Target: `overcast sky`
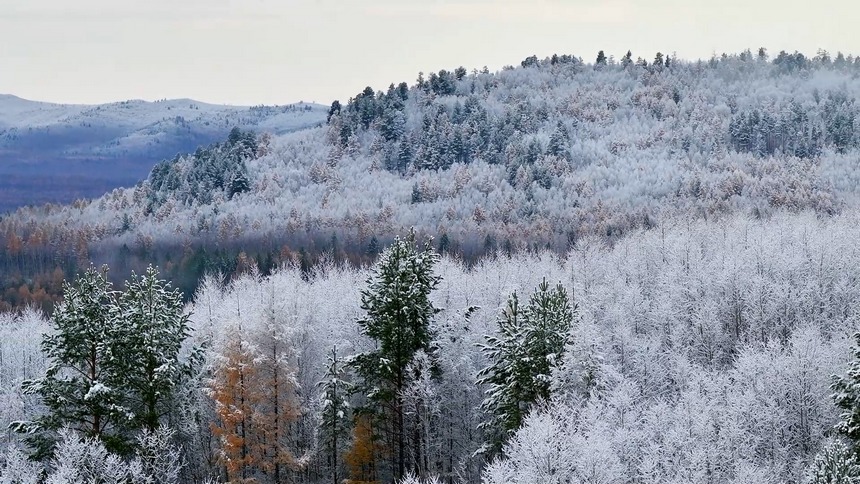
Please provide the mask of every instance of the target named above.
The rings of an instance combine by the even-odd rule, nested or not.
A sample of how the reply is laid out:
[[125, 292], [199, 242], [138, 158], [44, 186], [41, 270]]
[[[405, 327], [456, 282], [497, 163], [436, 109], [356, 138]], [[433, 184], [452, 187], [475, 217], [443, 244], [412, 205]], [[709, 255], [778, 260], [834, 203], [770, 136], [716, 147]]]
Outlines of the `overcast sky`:
[[600, 48], [618, 58], [628, 50], [650, 60], [658, 50], [691, 59], [766, 46], [772, 54], [782, 49], [814, 55], [818, 48], [860, 54], [860, 1], [849, 0], [511, 0], [0, 0], [0, 92], [38, 100], [74, 103], [97, 103], [128, 99], [193, 98], [205, 102], [239, 104], [281, 104], [303, 100], [328, 104], [335, 98], [344, 100], [369, 85], [382, 90], [394, 81], [414, 82], [418, 72], [458, 67], [498, 69], [535, 53], [539, 57], [570, 52], [591, 62]]

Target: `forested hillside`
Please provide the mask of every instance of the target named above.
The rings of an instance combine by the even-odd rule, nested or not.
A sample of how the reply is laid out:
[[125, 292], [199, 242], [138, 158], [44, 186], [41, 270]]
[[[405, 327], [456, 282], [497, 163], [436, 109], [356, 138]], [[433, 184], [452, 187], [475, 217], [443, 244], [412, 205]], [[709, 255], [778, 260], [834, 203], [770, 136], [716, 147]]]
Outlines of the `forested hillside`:
[[224, 159], [216, 147], [162, 162], [142, 184], [69, 206], [24, 209], [3, 219], [5, 287], [17, 290], [23, 280], [49, 285], [48, 273], [58, 266], [69, 276], [82, 261], [111, 262], [143, 269], [148, 261], [184, 266], [175, 276], [203, 266], [232, 272], [242, 251], [266, 272], [283, 261], [298, 259], [307, 267], [324, 252], [339, 260], [367, 263], [392, 236], [413, 227], [436, 238], [437, 250], [471, 259], [485, 253], [531, 249], [569, 250], [585, 235], [596, 234], [612, 241], [633, 229], [659, 227], [666, 219], [722, 216], [733, 212], [763, 216], [779, 210], [809, 210], [830, 215], [855, 204], [858, 184], [858, 104], [860, 63], [854, 57], [781, 53], [770, 58], [764, 50], [690, 62], [659, 55], [652, 61], [636, 60], [629, 54], [617, 61], [602, 55], [593, 64], [569, 55], [525, 59], [521, 66], [494, 73], [456, 69], [423, 75], [411, 86], [404, 83], [376, 92], [370, 87], [347, 102], [332, 104], [327, 127], [248, 143], [249, 149]]

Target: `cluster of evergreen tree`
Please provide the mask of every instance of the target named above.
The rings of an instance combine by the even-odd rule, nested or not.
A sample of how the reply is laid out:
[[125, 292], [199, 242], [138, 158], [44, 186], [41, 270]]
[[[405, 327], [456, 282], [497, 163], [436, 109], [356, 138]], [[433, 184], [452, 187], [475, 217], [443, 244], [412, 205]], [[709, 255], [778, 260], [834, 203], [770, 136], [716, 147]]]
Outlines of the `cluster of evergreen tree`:
[[[182, 357], [183, 344], [190, 332], [181, 294], [158, 277], [158, 272], [152, 268], [126, 282], [125, 291], [115, 291], [108, 280], [106, 267], [100, 270], [91, 267], [74, 282], [65, 284], [63, 301], [54, 311], [51, 318], [52, 330], [42, 341], [42, 350], [51, 364], [43, 377], [22, 382], [24, 393], [37, 396], [45, 408], [43, 413], [33, 421], [13, 423], [12, 428], [24, 433], [35, 460], [56, 459], [50, 469], [56, 482], [75, 482], [75, 476], [83, 480], [89, 479], [82, 472], [107, 472], [103, 468], [116, 468], [126, 475], [118, 458], [134, 455], [156, 461], [177, 449], [165, 446], [172, 443], [173, 430], [162, 427], [179, 416], [179, 389], [183, 379], [190, 375], [195, 359], [194, 355]], [[80, 456], [81, 463], [62, 453], [81, 452], [81, 447], [90, 447], [97, 453]], [[124, 478], [111, 481], [108, 476], [95, 474], [92, 482], [123, 482]], [[177, 459], [172, 469], [160, 469], [178, 474], [180, 464]], [[163, 448], [154, 448], [146, 443], [157, 439]]]
[[740, 113], [732, 118], [729, 129], [732, 145], [738, 152], [748, 152], [760, 157], [772, 156], [778, 153], [803, 158], [810, 158], [819, 156], [826, 145], [841, 154], [859, 145], [860, 138], [854, 122], [860, 112], [852, 98], [848, 98], [844, 93], [829, 92], [824, 100], [818, 95], [815, 105], [802, 105], [793, 99], [785, 106], [774, 109], [759, 108]]
[[[514, 173], [520, 165], [533, 165], [540, 156], [549, 155], [569, 160], [570, 126], [575, 126], [575, 119], [555, 122], [552, 138], [546, 146], [537, 140], [523, 140], [524, 135], [536, 133], [547, 122], [549, 114], [546, 109], [533, 112], [527, 103], [519, 103], [506, 109], [502, 115], [492, 115], [485, 102], [486, 92], [476, 93], [474, 84], [469, 85], [465, 69], [461, 67], [452, 72], [431, 73], [427, 81], [420, 77], [415, 87], [410, 90], [406, 83], [390, 86], [387, 92], [375, 94], [369, 86], [342, 108], [339, 102], [333, 103], [329, 123], [336, 136], [332, 137], [337, 150], [348, 150], [357, 143], [361, 133], [370, 130], [378, 133], [382, 141], [373, 148], [380, 152], [387, 169], [396, 172], [424, 169], [446, 169], [457, 163], [467, 164], [479, 158], [493, 164], [507, 164]], [[421, 121], [410, 126], [406, 121], [418, 115]], [[454, 97], [450, 102], [444, 97]], [[511, 154], [511, 149], [521, 151]]]
[[[413, 233], [407, 239], [398, 239], [382, 253], [362, 294], [361, 305], [366, 314], [358, 323], [364, 335], [374, 341], [375, 350], [354, 354], [347, 366], [338, 368], [336, 353], [332, 355], [324, 384], [323, 431], [337, 476], [337, 433], [344, 430], [345, 417], [351, 406], [345, 394], [356, 397], [354, 437], [347, 459], [351, 462], [351, 482], [387, 482], [408, 478], [410, 474], [425, 477], [440, 469], [440, 463], [430, 461], [429, 451], [441, 431], [437, 427], [451, 424], [440, 419], [434, 403], [434, 390], [441, 378], [442, 367], [437, 360], [440, 347], [446, 344], [435, 330], [435, 316], [440, 310], [431, 303], [430, 295], [441, 279], [433, 269], [439, 257], [429, 243], [419, 247]], [[534, 292], [526, 309], [518, 310], [516, 293], [512, 294], [497, 336], [487, 337], [486, 353], [491, 364], [479, 373], [478, 385], [487, 388], [487, 398], [483, 405], [489, 420], [474, 430], [484, 430], [486, 437], [484, 448], [488, 456], [498, 455], [506, 439], [521, 426], [524, 419], [538, 404], [549, 402], [551, 374], [570, 343], [575, 309], [561, 284], [551, 290], [545, 280]], [[341, 375], [344, 369], [352, 371], [355, 385], [347, 384]]]
[[[403, 83], [378, 93], [369, 87], [342, 106], [338, 100], [333, 103], [328, 120], [333, 135], [329, 137], [338, 152], [355, 151], [363, 140], [372, 140], [371, 151], [379, 154], [387, 169], [402, 173], [424, 169], [433, 170], [446, 169], [457, 163], [467, 164], [477, 160], [506, 165], [513, 185], [521, 168], [530, 173], [526, 182], [535, 181], [548, 189], [553, 180], [536, 161], [550, 156], [569, 164], [573, 163], [570, 147], [575, 138], [590, 134], [576, 130], [582, 120], [580, 113], [564, 113], [565, 106], [535, 99], [534, 94], [511, 92], [500, 107], [489, 93], [497, 87], [495, 83], [481, 82], [475, 70], [470, 77], [462, 66], [452, 72], [444, 70], [429, 75], [427, 80], [422, 74], [412, 88]], [[783, 105], [742, 110], [733, 116], [728, 132], [723, 134], [737, 152], [768, 156], [779, 153], [802, 158], [817, 157], [826, 146], [841, 153], [857, 146], [859, 141], [854, 121], [858, 113], [853, 101], [842, 92], [832, 91], [816, 97], [816, 105], [811, 106], [790, 100]], [[634, 62], [630, 51], [617, 64], [600, 51], [594, 64], [590, 65], [573, 55], [558, 55], [542, 60], [533, 55], [521, 62], [522, 69], [548, 70], [560, 76], [575, 76], [589, 69], [626, 69], [633, 75], [658, 75], [675, 69], [676, 61], [658, 52], [651, 64], [640, 58]], [[824, 50], [812, 60], [799, 53], [789, 54], [783, 51], [770, 63], [776, 74], [790, 75], [815, 68], [848, 69], [860, 66], [857, 59], [840, 54], [834, 62]], [[715, 57], [703, 65], [715, 70], [730, 62], [767, 64], [767, 51], [760, 48], [757, 60], [748, 50], [737, 56]], [[677, 86], [670, 97], [677, 106], [683, 101]], [[661, 118], [663, 110], [656, 106], [653, 114]], [[681, 146], [688, 151], [691, 145], [685, 142]]]
[[510, 435], [521, 427], [525, 418], [536, 403], [549, 403], [551, 395], [551, 379], [556, 363], [561, 361], [565, 351], [571, 343], [575, 306], [572, 306], [566, 290], [559, 284], [553, 290], [545, 279], [531, 297], [526, 308], [520, 308], [516, 293], [512, 294], [500, 320], [498, 335], [488, 337], [486, 345], [482, 349], [492, 365], [480, 371], [478, 383], [487, 386], [487, 399], [482, 403], [490, 418], [481, 425], [490, 437], [485, 450], [491, 455], [499, 453]]
[[[44, 377], [23, 382], [24, 392], [37, 396], [45, 408], [35, 420], [12, 425], [25, 435], [34, 460], [44, 464], [23, 464], [13, 449], [0, 473], [2, 479], [27, 471], [50, 476], [51, 482], [91, 478], [99, 482], [139, 482], [139, 477], [168, 473], [165, 483], [195, 478], [190, 469], [207, 468], [201, 463], [191, 463], [176, 449], [196, 444], [192, 436], [181, 434], [184, 419], [206, 419], [200, 408], [188, 409], [200, 397], [208, 397], [213, 467], [204, 472], [228, 481], [284, 482], [288, 474], [302, 471], [317, 454], [325, 456], [325, 468], [335, 481], [347, 473], [351, 482], [390, 482], [414, 475], [427, 476], [440, 467], [427, 454], [439, 436], [439, 418], [435, 392], [443, 370], [436, 355], [444, 342], [435, 329], [438, 310], [429, 298], [441, 279], [434, 271], [440, 257], [428, 242], [422, 248], [413, 235], [397, 240], [381, 254], [361, 295], [362, 316], [357, 325], [376, 348], [343, 359], [334, 347], [320, 389], [322, 402], [314, 435], [320, 444], [307, 446], [305, 457], [297, 455], [295, 442], [309, 438], [296, 433], [303, 407], [288, 335], [275, 322], [274, 307], [260, 339], [251, 340], [240, 324], [220, 337], [225, 341], [219, 352], [208, 357], [206, 376], [194, 372], [205, 353], [188, 347], [189, 325], [179, 292], [171, 289], [154, 268], [126, 283], [125, 291], [115, 291], [107, 278], [107, 269], [90, 269], [65, 288], [64, 300], [51, 315], [52, 332], [46, 335], [41, 347], [50, 364]], [[486, 429], [486, 448], [498, 455], [506, 438], [515, 432], [535, 405], [549, 402], [551, 374], [569, 343], [575, 309], [561, 285], [552, 290], [544, 280], [523, 310], [518, 309], [514, 293], [497, 336], [489, 337], [485, 350], [492, 365], [480, 372], [489, 397], [483, 406], [491, 420], [474, 430]]]
[[152, 214], [169, 199], [185, 204], [209, 204], [220, 193], [224, 199], [231, 199], [238, 194], [250, 191], [250, 184], [246, 162], [260, 155], [260, 145], [254, 132], [234, 128], [224, 142], [198, 148], [191, 156], [177, 156], [171, 160], [164, 160], [154, 167], [145, 183], [148, 189], [147, 211]]

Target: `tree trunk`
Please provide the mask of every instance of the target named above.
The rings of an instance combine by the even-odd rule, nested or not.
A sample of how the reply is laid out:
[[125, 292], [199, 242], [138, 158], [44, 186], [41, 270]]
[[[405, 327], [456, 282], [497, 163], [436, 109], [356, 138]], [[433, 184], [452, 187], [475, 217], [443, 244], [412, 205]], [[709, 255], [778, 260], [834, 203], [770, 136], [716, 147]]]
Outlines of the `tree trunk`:
[[405, 473], [405, 435], [402, 398], [399, 396], [401, 385], [398, 383], [398, 395], [396, 398], [395, 407], [398, 429], [397, 427], [396, 437], [398, 441], [398, 470], [397, 479], [401, 479]]
[[[90, 352], [90, 384], [92, 385], [96, 380], [98, 376], [97, 369], [97, 354], [95, 345], [92, 345]], [[93, 416], [93, 436], [98, 439], [101, 435], [101, 413], [96, 409]]]
[[281, 484], [280, 463], [280, 426], [279, 387], [277, 361], [277, 343], [275, 342], [272, 349], [273, 370], [274, 410], [274, 483]]
[[246, 465], [248, 449], [247, 448], [247, 437], [246, 433], [247, 419], [247, 415], [245, 411], [245, 382], [244, 373], [240, 368], [240, 407], [243, 413], [242, 416], [241, 428], [242, 444], [241, 450], [242, 468], [241, 474], [243, 479], [247, 478], [246, 471]]

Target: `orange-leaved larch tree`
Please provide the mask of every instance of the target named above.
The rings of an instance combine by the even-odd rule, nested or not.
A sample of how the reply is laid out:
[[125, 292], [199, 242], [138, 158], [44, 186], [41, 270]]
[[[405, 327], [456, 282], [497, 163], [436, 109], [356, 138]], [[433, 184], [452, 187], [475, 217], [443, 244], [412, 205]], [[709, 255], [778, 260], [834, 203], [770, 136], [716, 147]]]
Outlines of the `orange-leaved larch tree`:
[[374, 437], [374, 431], [372, 425], [372, 418], [367, 415], [358, 415], [355, 420], [352, 446], [343, 458], [349, 468], [350, 478], [346, 480], [346, 484], [375, 484], [379, 483], [376, 465], [376, 460], [382, 449], [379, 443]]
[[252, 382], [257, 377], [253, 351], [250, 344], [242, 340], [241, 331], [229, 335], [223, 351], [218, 355], [209, 388], [209, 394], [215, 404], [215, 421], [211, 423], [212, 432], [219, 441], [217, 456], [219, 464], [223, 466], [224, 477], [229, 481], [249, 479], [256, 461], [249, 445], [249, 436], [253, 411], [252, 391], [254, 386]]
[[290, 362], [290, 351], [288, 342], [274, 331], [264, 331], [260, 339], [265, 342], [258, 345], [247, 340], [240, 329], [228, 335], [226, 344], [217, 359], [210, 384], [210, 396], [214, 400], [216, 420], [210, 425], [219, 442], [218, 459], [223, 468], [224, 477], [231, 482], [242, 482], [251, 479], [277, 483], [285, 482], [286, 470], [296, 470], [302, 467], [307, 457], [297, 458], [289, 447], [291, 426], [301, 414], [296, 394], [297, 386], [294, 367]]
[[260, 470], [272, 478], [275, 483], [283, 482], [285, 475], [284, 470], [299, 470], [305, 466], [308, 457], [297, 458], [288, 444], [291, 440], [291, 425], [297, 421], [302, 414], [297, 394], [298, 384], [294, 367], [291, 363], [292, 351], [284, 335], [275, 328], [270, 326], [265, 332], [258, 356], [255, 360], [256, 382], [252, 420], [254, 430], [253, 437], [254, 453], [261, 455]]

